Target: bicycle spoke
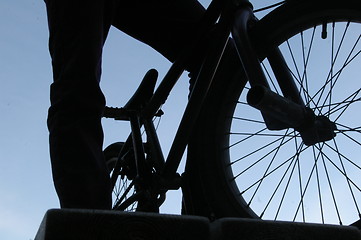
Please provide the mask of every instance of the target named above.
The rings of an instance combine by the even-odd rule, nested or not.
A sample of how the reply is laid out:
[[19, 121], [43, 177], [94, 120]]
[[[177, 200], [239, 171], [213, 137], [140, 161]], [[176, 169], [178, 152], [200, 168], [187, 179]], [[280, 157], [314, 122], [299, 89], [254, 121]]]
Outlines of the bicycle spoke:
[[[286, 170], [282, 176], [276, 187], [271, 196], [268, 202], [262, 212], [260, 216], [262, 217], [268, 208], [270, 204], [273, 199], [286, 176], [292, 163], [294, 160], [293, 158], [291, 162], [288, 166]], [[266, 171], [264, 175], [264, 177], [267, 173], [271, 165], [271, 163]], [[290, 177], [292, 176], [293, 171], [294, 167], [291, 172]], [[273, 163], [275, 156], [276, 158], [276, 153], [274, 157], [272, 160]], [[302, 148], [302, 147], [303, 146], [299, 147]], [[294, 161], [297, 162], [297, 161], [298, 160]]]
[[[299, 86], [299, 95], [303, 95], [304, 99], [307, 99], [306, 103], [308, 103], [312, 101], [312, 99], [310, 95], [309, 95], [307, 71], [307, 67], [311, 56], [311, 51], [313, 47], [314, 43], [314, 38], [316, 30], [315, 26], [312, 31], [311, 38], [307, 48], [305, 45], [304, 33], [302, 31], [300, 34], [301, 41], [302, 63], [303, 71], [301, 76], [299, 68], [296, 60], [294, 54], [294, 52], [289, 41], [286, 42], [288, 51], [290, 53], [293, 65], [296, 71], [296, 75], [288, 66], [288, 69], [292, 76]], [[305, 52], [306, 47], [307, 49], [308, 47], [307, 55]]]
[[263, 133], [265, 134], [260, 133], [256, 134], [252, 133], [242, 133], [230, 132], [232, 133], [228, 133], [232, 135], [249, 136], [256, 136], [273, 137], [289, 137], [293, 138], [293, 136], [280, 134], [270, 133]]
[[[302, 180], [301, 173], [300, 158], [299, 153], [296, 148], [296, 155], [295, 153], [296, 158], [298, 173], [299, 186], [300, 194], [301, 204], [302, 214], [303, 222], [305, 222], [305, 219], [304, 204], [302, 190]], [[297, 139], [295, 139], [295, 145], [297, 148]]]
[[[288, 49], [289, 53], [290, 53], [293, 65], [294, 69], [295, 68], [297, 75], [297, 77], [295, 77], [295, 80], [300, 83], [301, 81], [301, 76], [299, 71], [297, 62], [296, 61], [295, 56], [292, 49], [291, 50], [291, 46], [288, 40], [286, 42]], [[296, 76], [296, 74], [292, 74], [295, 76]]]
[[[248, 154], [233, 161], [229, 164], [229, 166], [234, 164], [258, 152], [259, 152], [267, 147], [272, 145], [277, 142], [282, 140], [284, 137], [285, 136], [280, 136], [282, 137], [278, 138], [271, 142], [267, 144], [262, 146]], [[274, 151], [276, 151], [278, 147], [277, 147], [273, 149], [267, 154], [257, 161], [258, 162], [262, 159], [266, 157]], [[291, 140], [293, 139], [291, 138], [284, 143], [285, 144]], [[250, 138], [252, 136], [258, 135], [256, 134], [251, 134]], [[281, 146], [283, 145], [282, 143]], [[235, 177], [236, 178], [238, 175]]]
[[[331, 181], [327, 167], [324, 159], [325, 155], [323, 154], [322, 153], [321, 157], [323, 165], [327, 178], [327, 182], [329, 186], [330, 191], [331, 191], [332, 198], [335, 208], [339, 221], [340, 225], [342, 225], [342, 221], [340, 215], [334, 192]], [[319, 151], [321, 151], [320, 149]]]
[[[317, 103], [315, 103], [315, 106], [321, 105], [319, 103], [326, 87], [334, 78], [336, 78], [333, 82], [330, 88], [331, 89], [333, 89], [339, 78], [342, 72], [345, 68], [347, 66], [360, 54], [361, 50], [357, 52], [354, 56], [351, 57], [352, 54], [354, 50], [360, 39], [361, 35], [360, 35], [354, 44], [350, 51], [344, 63], [340, 69], [333, 75], [329, 75], [331, 74], [331, 69], [330, 72], [327, 74], [329, 74], [326, 79], [325, 83], [314, 95], [311, 99], [313, 101], [314, 98], [319, 95]], [[325, 102], [324, 102], [322, 106], [325, 105]], [[327, 97], [326, 96], [325, 101], [327, 100]], [[328, 94], [327, 96], [329, 96], [329, 92]]]
[[[279, 214], [281, 210], [281, 205], [282, 207], [288, 188], [289, 190], [289, 187], [292, 177], [294, 171], [296, 167], [296, 162], [297, 164], [296, 160], [293, 165], [293, 167], [290, 174], [286, 185], [284, 189], [282, 197], [280, 201], [280, 203], [277, 209], [277, 211], [275, 215], [274, 220], [277, 220]], [[292, 164], [288, 165], [291, 166], [291, 165]]]
[[[337, 117], [336, 117], [334, 121], [336, 122], [346, 110], [351, 104], [352, 102], [353, 104], [354, 99], [352, 99], [351, 100], [350, 104], [345, 105], [342, 110], [341, 113], [339, 113]], [[355, 98], [358, 93], [361, 89], [360, 88], [357, 92], [357, 94], [355, 94], [354, 98]]]
[[301, 207], [302, 211], [303, 222], [305, 222], [305, 218], [303, 202], [304, 202], [304, 197], [309, 185], [310, 181], [312, 177], [313, 173], [317, 166], [317, 162], [320, 155], [321, 155], [321, 151], [318, 156], [315, 159], [315, 161], [312, 168], [310, 173], [306, 184], [304, 190], [302, 190], [302, 186], [300, 183], [300, 200], [298, 205], [294, 216], [293, 221], [297, 218], [298, 212]]
[[[254, 120], [256, 119], [250, 119], [238, 117], [233, 117], [234, 120], [238, 120], [251, 122], [256, 123], [265, 124], [264, 121]], [[232, 132], [231, 134], [233, 134]]]
[[[330, 75], [329, 79], [328, 77], [323, 87], [322, 86], [322, 90], [324, 90], [328, 84], [332, 84], [330, 86], [330, 91], [331, 93], [331, 91], [340, 78], [341, 74], [347, 65], [349, 64], [360, 54], [361, 50], [359, 51], [352, 57], [351, 56], [357, 45], [361, 37], [361, 35], [360, 35], [351, 49], [343, 65], [342, 66], [334, 75]], [[321, 91], [322, 93], [321, 93], [318, 101], [317, 104], [318, 105], [321, 98], [323, 91]], [[324, 101], [326, 101], [330, 93], [329, 93], [328, 93]], [[336, 79], [333, 81], [334, 77]], [[318, 94], [318, 93], [319, 92], [315, 93]], [[325, 104], [325, 103], [326, 102], [322, 103]]]
[[[347, 100], [345, 100], [341, 102], [333, 103], [329, 105], [325, 105], [326, 107], [328, 106], [333, 108], [330, 108], [329, 113], [331, 115], [337, 112], [346, 107], [348, 107], [348, 106], [361, 100], [361, 98], [357, 98], [359, 99]], [[347, 99], [351, 97], [351, 96], [347, 98]], [[358, 91], [360, 91], [359, 89]]]
[[[333, 21], [332, 28], [331, 46], [331, 57], [330, 66], [330, 75], [333, 76], [334, 66], [337, 57], [334, 56], [335, 46], [335, 24]], [[326, 97], [322, 106], [321, 110], [321, 112], [324, 107], [326, 101], [329, 100], [329, 104], [331, 104], [332, 100], [332, 92], [334, 84], [333, 83], [333, 78], [331, 78], [330, 85], [330, 89], [327, 96]], [[326, 116], [327, 116], [329, 117], [330, 108]], [[340, 42], [339, 49], [342, 44]]]
[[[246, 188], [241, 192], [241, 195], [246, 192], [257, 184], [265, 178], [276, 172], [276, 171], [282, 167], [287, 163], [293, 159], [294, 159], [294, 156], [292, 156], [287, 159], [283, 161], [284, 162], [280, 164], [268, 173], [263, 177], [259, 179], [252, 184]], [[301, 152], [305, 151], [308, 147], [305, 148], [300, 151]]]
[[[248, 204], [251, 204], [252, 201], [257, 192], [261, 185], [263, 181], [264, 177], [265, 176], [272, 165], [277, 155], [278, 151], [279, 151], [281, 146], [283, 145], [283, 140], [284, 142], [285, 138], [284, 136], [281, 140], [281, 141], [278, 147], [275, 148], [275, 152], [263, 175], [263, 177], [262, 179], [259, 183], [250, 200]], [[273, 197], [271, 197], [270, 202], [272, 198]], [[263, 214], [262, 212], [261, 217]], [[284, 134], [287, 135], [287, 134], [288, 133]]]
[[116, 203], [115, 208], [118, 208], [120, 205], [121, 204], [127, 199], [128, 199], [127, 195], [133, 187], [134, 186], [134, 182], [132, 180], [128, 187], [127, 186], [123, 193], [121, 197], [120, 197]]
[[[340, 156], [341, 156], [346, 160], [357, 168], [361, 170], [361, 167], [355, 163], [347, 157], [336, 150], [326, 143], [325, 143], [328, 147], [336, 153], [340, 154]], [[358, 188], [356, 185], [354, 186]], [[335, 166], [337, 167], [336, 164]], [[361, 192], [361, 189], [359, 189], [360, 190]]]
[[361, 125], [360, 127], [356, 127], [352, 128], [342, 124], [338, 122], [335, 124], [342, 127], [346, 129], [344, 130], [342, 130], [338, 129], [338, 132], [342, 132], [340, 133], [352, 131], [354, 132], [361, 133]]
[[[354, 181], [353, 181], [343, 172], [342, 171], [327, 155], [324, 156], [335, 168], [339, 172], [349, 181], [350, 181], [355, 188], [357, 188], [358, 191], [361, 192], [361, 188], [354, 183]], [[361, 170], [361, 168], [355, 164], [343, 155], [344, 154], [339, 153], [339, 156], [343, 158], [349, 162], [353, 164], [358, 168]], [[328, 147], [333, 150], [337, 153], [335, 149], [333, 149], [330, 145], [326, 144], [327, 146]]]
[[276, 84], [272, 77], [271, 76], [267, 68], [264, 63], [263, 61], [261, 64], [263, 68], [263, 69], [266, 73], [266, 75], [269, 81], [267, 82], [270, 82], [272, 86], [275, 91], [275, 92], [279, 94], [279, 92], [276, 86]]
[[[317, 163], [318, 159], [318, 157], [316, 157], [315, 148], [312, 148], [313, 157], [315, 161], [314, 165], [315, 167], [316, 172], [317, 190], [319, 202], [320, 208], [321, 220], [323, 224], [324, 222], [324, 217], [323, 206], [322, 199], [321, 188], [319, 172]], [[318, 156], [320, 155], [319, 153]]]
[[[335, 63], [340, 51], [342, 44], [343, 43], [347, 32], [349, 27], [349, 23], [347, 24], [342, 36], [341, 40], [336, 53], [336, 56], [334, 56], [335, 54], [334, 55], [335, 33], [335, 24], [333, 23], [332, 35], [331, 40], [332, 40], [331, 49], [331, 58], [330, 69], [326, 78], [325, 84], [324, 87], [331, 82], [331, 86], [332, 86], [333, 72]], [[319, 105], [319, 101], [321, 100], [321, 97], [325, 88], [322, 88], [322, 91], [320, 95], [319, 99], [316, 104], [316, 106]], [[328, 97], [326, 97], [325, 102], [327, 98]], [[321, 112], [322, 108], [320, 111]]]
[[[349, 190], [352, 196], [352, 199], [359, 215], [360, 215], [360, 211], [358, 205], [356, 201], [355, 195], [351, 187], [350, 181], [349, 180], [347, 176], [346, 179], [346, 180]], [[346, 177], [347, 175], [348, 175], [346, 171], [346, 169], [341, 156], [339, 153], [339, 150], [335, 139], [333, 139], [333, 142], [335, 146], [336, 150], [338, 154], [338, 158], [342, 167], [342, 170]]]
[[250, 138], [259, 134], [262, 132], [266, 131], [267, 129], [268, 128], [264, 128], [255, 133], [248, 136], [248, 137], [236, 142], [237, 143], [234, 143], [227, 147], [226, 149], [229, 149], [249, 139]]
[[[315, 33], [316, 27], [314, 27], [308, 48], [308, 52], [306, 57], [305, 52], [305, 48], [304, 32], [301, 32], [300, 37], [301, 35], [301, 39], [302, 45], [301, 43], [302, 49], [303, 68], [303, 75], [300, 83], [299, 83], [302, 87], [300, 88], [300, 92], [302, 92], [306, 95], [304, 96], [306, 100], [310, 97], [306, 93], [310, 92], [309, 91], [308, 81], [307, 72], [307, 68], [311, 52], [312, 46], [313, 46]], [[301, 88], [302, 88], [303, 91], [301, 91]]]
[[341, 133], [346, 137], [357, 144], [361, 146], [361, 143], [353, 138], [347, 134], [346, 135], [345, 131], [341, 131], [340, 133]]

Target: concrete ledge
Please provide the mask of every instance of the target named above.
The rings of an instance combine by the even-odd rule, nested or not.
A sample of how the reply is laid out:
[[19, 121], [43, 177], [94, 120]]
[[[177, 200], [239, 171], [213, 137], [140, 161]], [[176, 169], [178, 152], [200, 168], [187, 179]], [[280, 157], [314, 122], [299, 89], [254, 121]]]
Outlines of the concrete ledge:
[[329, 225], [297, 223], [276, 221], [267, 221], [251, 219], [229, 218], [220, 219], [211, 223], [207, 218], [192, 216], [185, 216], [147, 213], [136, 213], [109, 211], [93, 210], [66, 210], [55, 209], [47, 211], [36, 236], [35, 240], [116, 240], [154, 240], [246, 240], [361, 240], [361, 232], [354, 227]]
[[108, 240], [134, 240], [151, 239], [160, 240], [164, 239], [195, 240], [209, 239], [209, 222], [207, 218], [198, 217], [171, 215], [144, 213], [134, 213], [110, 211], [92, 210], [49, 210], [46, 214], [36, 235], [35, 240], [101, 240], [105, 239]]
[[229, 240], [304, 240], [361, 240], [361, 232], [355, 227], [332, 225], [301, 223], [277, 221], [267, 221], [251, 219], [226, 218], [218, 220], [212, 224], [213, 231], [213, 235], [217, 235], [216, 239]]

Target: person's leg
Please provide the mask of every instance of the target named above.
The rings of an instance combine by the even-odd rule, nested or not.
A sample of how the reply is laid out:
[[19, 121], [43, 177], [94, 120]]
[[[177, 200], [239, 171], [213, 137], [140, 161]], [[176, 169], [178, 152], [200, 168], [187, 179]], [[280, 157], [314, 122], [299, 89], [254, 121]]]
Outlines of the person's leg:
[[99, 87], [99, 83], [101, 71], [101, 62], [102, 48], [111, 23], [111, 1], [105, 0], [84, 1], [76, 0], [46, 0], [50, 36], [49, 47], [52, 60], [54, 82], [51, 86], [51, 105], [48, 116], [48, 126], [50, 134], [50, 151], [54, 184], [59, 197], [62, 208], [82, 208], [105, 209], [111, 208], [111, 196], [110, 183], [102, 151], [103, 134], [101, 124], [101, 118], [105, 103], [105, 99]]
[[179, 54], [191, 41], [197, 30], [197, 26], [205, 11], [204, 7], [196, 0], [138, 0], [136, 1], [122, 1], [116, 10], [116, 14], [112, 24], [117, 28], [131, 36], [145, 43], [153, 48], [164, 56], [170, 61], [174, 61]]

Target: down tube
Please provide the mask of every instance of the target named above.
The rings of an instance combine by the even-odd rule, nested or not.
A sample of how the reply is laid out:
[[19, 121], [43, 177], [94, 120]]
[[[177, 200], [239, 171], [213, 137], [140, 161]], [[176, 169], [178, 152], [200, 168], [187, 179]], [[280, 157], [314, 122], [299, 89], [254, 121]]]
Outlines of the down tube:
[[177, 170], [186, 147], [193, 128], [196, 122], [203, 103], [210, 87], [217, 68], [228, 40], [228, 34], [222, 34], [223, 38], [219, 39], [206, 57], [200, 71], [184, 113], [168, 156], [166, 160], [162, 175], [166, 179], [170, 179], [175, 176]]

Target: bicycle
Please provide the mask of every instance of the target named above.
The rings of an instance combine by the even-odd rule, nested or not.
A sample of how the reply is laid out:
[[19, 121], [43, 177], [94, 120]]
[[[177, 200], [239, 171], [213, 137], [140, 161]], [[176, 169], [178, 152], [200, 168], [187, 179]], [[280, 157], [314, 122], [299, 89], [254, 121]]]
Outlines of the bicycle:
[[[131, 133], [125, 141], [111, 144], [104, 151], [110, 171], [114, 194], [114, 209], [122, 210], [158, 212], [168, 190], [183, 188], [183, 213], [204, 216], [212, 219], [224, 217], [238, 217], [354, 225], [360, 227], [361, 182], [358, 176], [361, 170], [357, 154], [360, 147], [360, 128], [355, 117], [360, 101], [360, 90], [355, 79], [360, 65], [360, 45], [361, 0], [345, 0], [341, 3], [335, 0], [287, 0], [268, 7], [275, 9], [259, 20], [255, 17], [251, 3], [247, 0], [213, 0], [208, 8], [199, 28], [199, 36], [195, 37], [194, 45], [175, 61], [156, 90], [157, 71], [150, 70], [129, 102], [122, 108], [106, 107], [104, 117], [130, 121]], [[188, 103], [168, 156], [164, 158], [158, 139], [153, 120], [163, 114], [161, 107], [185, 68], [185, 62], [192, 56], [192, 52], [205, 42], [208, 47], [197, 75], [191, 77], [194, 81]], [[176, 172], [187, 146], [186, 171], [181, 175]], [[329, 51], [329, 57], [321, 56], [321, 51]], [[216, 71], [226, 67], [234, 71]], [[145, 131], [146, 139], [141, 138]], [[294, 45], [298, 50], [291, 50]], [[326, 70], [321, 72], [323, 66]]]

